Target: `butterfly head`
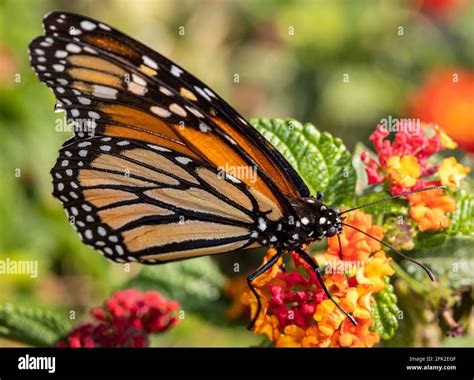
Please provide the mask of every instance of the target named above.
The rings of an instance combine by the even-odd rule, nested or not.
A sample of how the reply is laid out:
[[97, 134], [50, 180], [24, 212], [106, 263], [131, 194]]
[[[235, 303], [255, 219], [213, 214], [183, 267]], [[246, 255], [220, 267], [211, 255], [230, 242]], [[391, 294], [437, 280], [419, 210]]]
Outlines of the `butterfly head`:
[[326, 237], [332, 237], [342, 232], [343, 228], [343, 218], [339, 210], [325, 205], [322, 200], [322, 194], [315, 198], [311, 197], [304, 199], [304, 206], [302, 209], [304, 214], [307, 215], [307, 218], [310, 222], [306, 225], [311, 231], [310, 236], [314, 237], [314, 239], [320, 240]]
[[320, 205], [315, 204], [316, 209], [319, 206], [319, 210], [314, 210], [317, 211], [318, 218], [316, 221], [316, 227], [319, 233], [319, 235], [323, 235], [325, 237], [332, 237], [342, 232], [343, 228], [342, 222], [342, 218], [340, 217], [340, 213], [338, 209], [332, 208], [320, 203]]

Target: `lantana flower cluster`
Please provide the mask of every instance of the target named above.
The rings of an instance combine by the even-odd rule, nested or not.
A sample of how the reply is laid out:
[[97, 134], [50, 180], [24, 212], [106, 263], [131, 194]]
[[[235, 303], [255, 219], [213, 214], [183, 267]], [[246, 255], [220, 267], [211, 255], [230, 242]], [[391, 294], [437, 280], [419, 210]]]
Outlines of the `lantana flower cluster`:
[[92, 309], [91, 313], [95, 321], [81, 325], [73, 329], [64, 340], [58, 342], [56, 347], [70, 347], [74, 348], [85, 347], [147, 347], [149, 342], [149, 335], [153, 333], [161, 333], [178, 324], [177, 312], [180, 307], [176, 301], [166, 299], [159, 292], [153, 291], [142, 292], [135, 289], [127, 289], [115, 293], [108, 299], [102, 307]]
[[[256, 333], [265, 334], [278, 347], [370, 347], [379, 342], [380, 338], [378, 334], [370, 329], [374, 322], [371, 316], [371, 308], [374, 301], [373, 295], [386, 287], [385, 277], [393, 275], [394, 271], [390, 266], [390, 260], [381, 249], [380, 243], [355, 230], [347, 229], [340, 235], [342, 246], [342, 256], [339, 255], [339, 245], [336, 237], [328, 239], [328, 247], [325, 253], [326, 269], [323, 277], [328, 290], [337, 302], [356, 319], [359, 325], [355, 326], [326, 296], [313, 270], [293, 252], [291, 256], [295, 269], [291, 271], [281, 268], [282, 260], [256, 279], [253, 284], [261, 295], [262, 308], [254, 327]], [[382, 227], [373, 224], [371, 215], [356, 210], [348, 219], [348, 223], [380, 239], [384, 237]], [[250, 313], [253, 318], [257, 311], [257, 300], [249, 290], [242, 294], [241, 302], [250, 307]], [[276, 251], [270, 249], [265, 260], [269, 259]]]
[[[397, 127], [397, 132], [392, 142], [387, 137], [391, 134], [380, 124], [370, 138], [374, 145], [378, 157], [378, 161], [371, 157], [369, 153], [365, 151], [361, 153], [361, 160], [365, 164], [369, 184], [380, 184], [385, 183], [392, 195], [397, 195], [414, 190], [419, 190], [430, 186], [441, 185], [451, 188], [459, 188], [461, 182], [471, 169], [464, 166], [453, 157], [444, 158], [440, 163], [431, 163], [429, 159], [436, 153], [444, 149], [452, 149], [457, 147], [456, 143], [437, 126], [432, 127], [434, 133], [430, 138], [423, 128], [417, 128], [414, 132], [410, 126], [401, 122]], [[419, 231], [443, 229], [449, 227], [450, 221], [446, 214], [455, 210], [456, 206], [454, 197], [444, 194], [442, 189], [408, 195], [410, 207], [410, 216], [418, 225]]]

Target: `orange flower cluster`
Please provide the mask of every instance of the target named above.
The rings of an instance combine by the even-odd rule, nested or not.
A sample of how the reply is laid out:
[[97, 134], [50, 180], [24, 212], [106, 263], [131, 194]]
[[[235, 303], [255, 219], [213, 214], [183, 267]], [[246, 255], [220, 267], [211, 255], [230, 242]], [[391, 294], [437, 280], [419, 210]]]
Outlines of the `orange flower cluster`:
[[[256, 280], [254, 284], [262, 298], [262, 310], [253, 328], [256, 333], [264, 334], [278, 347], [370, 347], [379, 342], [380, 338], [376, 332], [370, 331], [373, 321], [370, 313], [374, 294], [385, 288], [384, 277], [393, 275], [394, 271], [389, 265], [391, 259], [386, 257], [379, 243], [360, 232], [346, 228], [340, 235], [342, 246], [342, 254], [340, 258], [337, 237], [328, 239], [328, 247], [325, 254], [326, 266], [324, 277], [326, 285], [336, 301], [357, 320], [358, 325], [354, 326], [351, 322], [325, 295], [314, 273], [308, 265], [292, 253], [292, 259], [296, 269], [291, 272], [280, 269], [281, 262]], [[383, 238], [383, 228], [372, 224], [372, 216], [356, 210], [346, 222], [378, 238]], [[245, 305], [249, 305], [252, 318], [257, 310], [257, 301], [249, 290], [242, 295], [241, 300]], [[269, 250], [266, 260], [274, 254], [274, 250]]]
[[443, 194], [441, 189], [431, 191], [413, 194], [409, 196], [410, 210], [410, 217], [417, 222], [418, 228], [420, 231], [445, 229], [449, 226], [450, 220], [445, 213], [453, 212], [456, 208], [456, 204], [454, 199], [452, 196]]

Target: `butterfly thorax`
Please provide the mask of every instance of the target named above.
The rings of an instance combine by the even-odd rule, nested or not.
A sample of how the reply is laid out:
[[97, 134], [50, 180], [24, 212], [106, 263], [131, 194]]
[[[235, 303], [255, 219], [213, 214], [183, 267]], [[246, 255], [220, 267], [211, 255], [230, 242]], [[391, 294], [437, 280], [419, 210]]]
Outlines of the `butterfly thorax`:
[[321, 240], [326, 237], [330, 237], [334, 236], [342, 231], [342, 222], [339, 216], [339, 210], [327, 206], [313, 197], [290, 200], [297, 216], [291, 215], [283, 218], [276, 222], [269, 221], [264, 218], [259, 219], [256, 232], [254, 235], [262, 246], [280, 248], [289, 250], [293, 250], [304, 244], [308, 244], [316, 240]]

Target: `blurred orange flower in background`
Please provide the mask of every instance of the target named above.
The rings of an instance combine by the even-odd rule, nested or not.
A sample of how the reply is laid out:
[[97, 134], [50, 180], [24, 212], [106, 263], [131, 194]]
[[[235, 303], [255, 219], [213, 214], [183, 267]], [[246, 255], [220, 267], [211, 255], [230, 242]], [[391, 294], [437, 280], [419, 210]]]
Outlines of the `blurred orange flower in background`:
[[413, 95], [409, 106], [412, 116], [420, 119], [424, 122], [437, 124], [447, 133], [465, 150], [474, 153], [474, 74], [470, 71], [454, 68], [448, 69], [446, 68], [433, 71], [427, 78], [423, 86]]

